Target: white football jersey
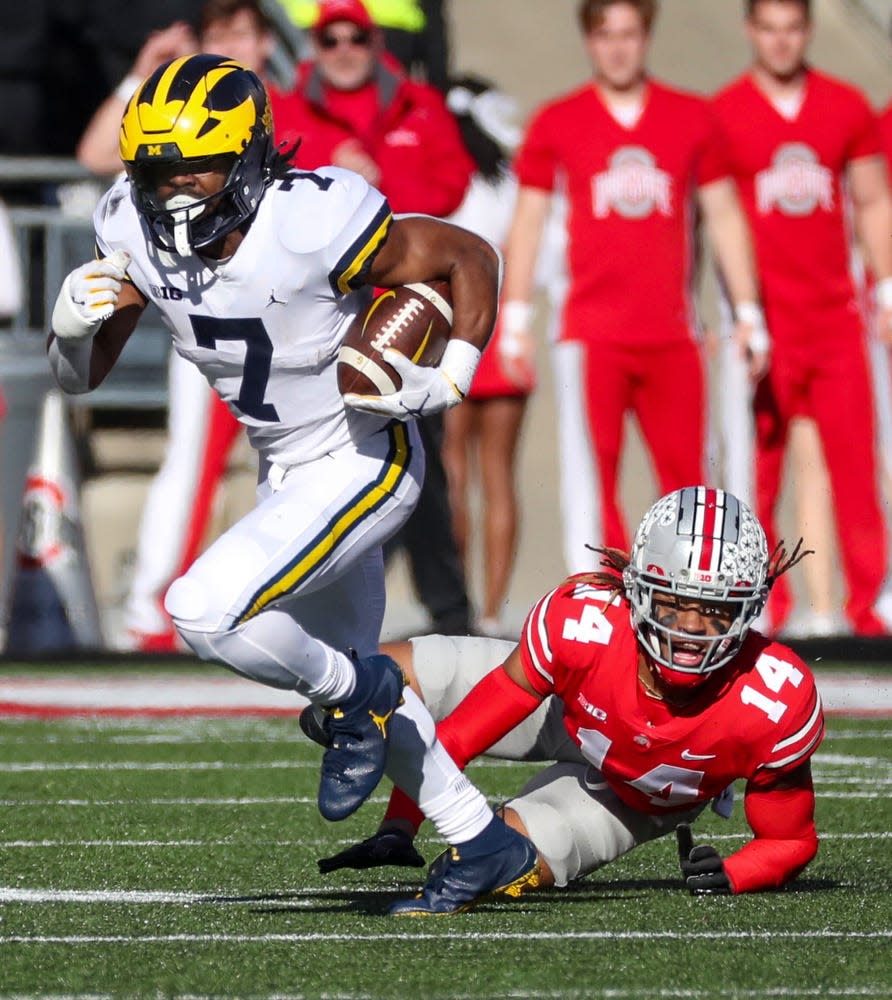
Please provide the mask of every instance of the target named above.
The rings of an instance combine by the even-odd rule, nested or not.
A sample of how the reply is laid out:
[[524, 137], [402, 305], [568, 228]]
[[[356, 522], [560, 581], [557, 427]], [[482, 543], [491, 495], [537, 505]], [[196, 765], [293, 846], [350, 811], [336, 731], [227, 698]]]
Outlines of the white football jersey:
[[355, 173], [328, 166], [313, 172], [296, 171], [268, 187], [245, 237], [235, 254], [224, 262], [213, 262], [194, 253], [184, 257], [157, 249], [131, 199], [130, 180], [122, 176], [100, 200], [93, 219], [101, 256], [120, 248], [132, 255], [127, 276], [144, 296], [158, 307], [179, 354], [194, 363], [247, 430], [251, 444], [269, 461], [285, 467], [309, 461], [380, 430], [386, 419], [345, 408], [336, 380], [336, 352], [352, 319], [371, 297], [371, 289], [360, 283], [365, 267], [386, 238], [393, 215], [385, 198]]

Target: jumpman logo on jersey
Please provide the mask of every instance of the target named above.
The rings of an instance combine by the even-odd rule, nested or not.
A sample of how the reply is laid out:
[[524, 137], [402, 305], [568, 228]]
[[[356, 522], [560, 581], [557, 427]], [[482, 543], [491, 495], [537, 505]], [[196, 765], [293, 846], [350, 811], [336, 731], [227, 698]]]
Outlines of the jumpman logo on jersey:
[[273, 304], [281, 304], [283, 305], [287, 303], [287, 300], [277, 299], [275, 293], [275, 289], [273, 288], [270, 293], [266, 306], [267, 307]]

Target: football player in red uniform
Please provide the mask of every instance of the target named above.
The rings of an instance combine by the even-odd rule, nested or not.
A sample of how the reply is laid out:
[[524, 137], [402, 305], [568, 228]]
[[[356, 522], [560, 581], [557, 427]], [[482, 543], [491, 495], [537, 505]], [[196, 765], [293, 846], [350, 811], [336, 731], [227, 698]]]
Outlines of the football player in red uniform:
[[[876, 118], [865, 97], [853, 87], [813, 69], [805, 60], [812, 29], [809, 0], [749, 0], [746, 27], [754, 58], [750, 69], [714, 98], [724, 149], [752, 229], [764, 306], [773, 344], [769, 374], [757, 386], [754, 403], [756, 429], [755, 508], [771, 542], [789, 425], [797, 417], [810, 417], [818, 428], [827, 465], [837, 519], [840, 550], [848, 589], [845, 612], [852, 631], [860, 635], [885, 634], [892, 621], [884, 621], [876, 605], [889, 569], [886, 532], [879, 499], [873, 402], [865, 339], [865, 321], [851, 275], [850, 218], [878, 283], [881, 327], [892, 323], [892, 206]], [[767, 606], [772, 630], [781, 631], [791, 609], [791, 592], [783, 580]]]
[[[802, 871], [818, 850], [809, 759], [823, 738], [821, 701], [808, 667], [789, 649], [750, 630], [775, 580], [802, 556], [799, 547], [789, 556], [780, 548], [769, 554], [765, 533], [750, 509], [731, 494], [703, 486], [684, 488], [664, 496], [644, 515], [630, 555], [604, 549], [602, 571], [572, 577], [543, 597], [530, 612], [517, 647], [491, 640], [430, 637], [396, 653], [409, 662], [435, 716], [450, 712], [436, 728], [441, 741], [460, 766], [491, 747], [503, 757], [556, 760], [503, 807], [506, 821], [534, 841], [539, 857], [539, 877], [520, 888], [567, 884], [643, 843], [678, 829], [684, 882], [693, 893], [738, 893], [777, 888]], [[319, 863], [322, 869], [422, 863], [409, 840], [416, 819], [397, 795], [377, 836]], [[726, 859], [708, 845], [693, 847], [688, 826], [710, 802], [727, 816], [731, 783], [746, 780], [744, 807], [754, 838]], [[451, 913], [475, 905], [452, 870], [455, 853], [435, 864], [420, 896], [395, 904], [396, 914]], [[456, 692], [468, 689], [474, 671], [481, 677], [452, 712]]]

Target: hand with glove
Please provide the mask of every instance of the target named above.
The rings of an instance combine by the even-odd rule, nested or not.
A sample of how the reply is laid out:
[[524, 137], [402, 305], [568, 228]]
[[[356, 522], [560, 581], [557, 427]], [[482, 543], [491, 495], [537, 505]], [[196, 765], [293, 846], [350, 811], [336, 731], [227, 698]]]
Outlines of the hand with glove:
[[707, 895], [730, 894], [733, 889], [725, 871], [722, 859], [714, 847], [705, 844], [694, 846], [691, 827], [683, 822], [676, 827], [676, 832], [681, 870], [685, 886], [689, 889], [692, 895]]
[[323, 874], [343, 868], [364, 869], [389, 865], [418, 868], [425, 865], [424, 859], [413, 846], [412, 837], [399, 829], [385, 832], [379, 832], [367, 839], [351, 846], [331, 857], [318, 860], [319, 871]]
[[348, 393], [343, 397], [346, 404], [361, 411], [406, 420], [441, 411], [460, 403], [469, 389], [482, 352], [467, 341], [451, 339], [447, 344], [439, 365], [435, 367], [418, 366], [399, 352], [389, 348], [382, 352], [382, 358], [396, 370], [403, 382], [396, 392], [381, 396]]
[[56, 337], [67, 342], [85, 341], [94, 336], [103, 322], [109, 318], [114, 311], [130, 258], [126, 251], [117, 250], [105, 258], [82, 265], [68, 274], [63, 283], [56, 301], [52, 316], [52, 330]]

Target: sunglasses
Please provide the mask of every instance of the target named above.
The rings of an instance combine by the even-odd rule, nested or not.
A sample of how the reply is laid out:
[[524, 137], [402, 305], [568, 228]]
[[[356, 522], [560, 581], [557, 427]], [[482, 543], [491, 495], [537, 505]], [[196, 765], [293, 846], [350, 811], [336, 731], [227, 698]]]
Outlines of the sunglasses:
[[348, 36], [340, 36], [328, 33], [322, 33], [318, 36], [317, 40], [320, 47], [325, 50], [332, 50], [343, 44], [353, 47], [367, 47], [371, 44], [372, 38], [370, 31], [360, 30]]

